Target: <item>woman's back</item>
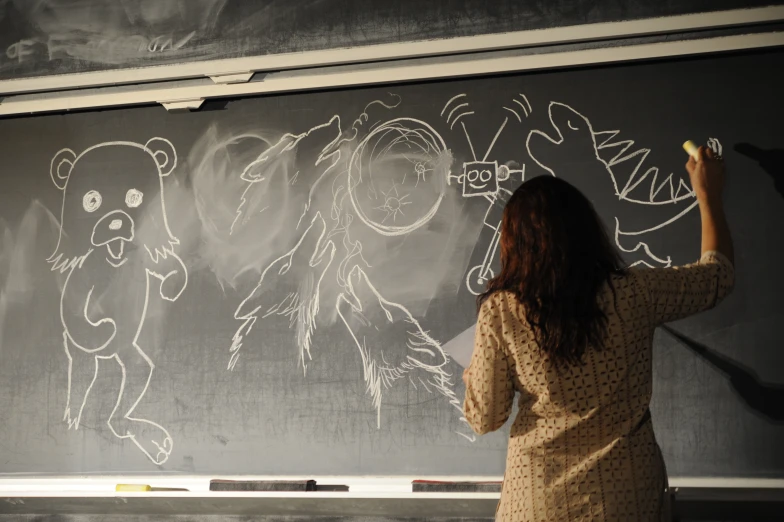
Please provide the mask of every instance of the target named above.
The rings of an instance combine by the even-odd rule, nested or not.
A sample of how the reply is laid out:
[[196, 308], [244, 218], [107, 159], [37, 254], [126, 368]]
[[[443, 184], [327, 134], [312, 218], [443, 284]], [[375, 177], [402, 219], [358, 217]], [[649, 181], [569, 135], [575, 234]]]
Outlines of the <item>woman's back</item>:
[[497, 520], [522, 521], [583, 520], [659, 520], [668, 517], [666, 470], [652, 430], [648, 408], [652, 391], [652, 339], [655, 326], [691, 315], [715, 306], [733, 287], [733, 265], [720, 254], [709, 252], [696, 264], [677, 268], [655, 269], [632, 269], [614, 276], [597, 297], [607, 319], [603, 348], [588, 347], [582, 356], [583, 364], [559, 366], [540, 348], [522, 306], [511, 291], [494, 293], [481, 307], [477, 329], [477, 346], [471, 366], [471, 384], [466, 391], [465, 417], [479, 434], [498, 429], [508, 418], [515, 392], [520, 392], [518, 416], [512, 424], [503, 493]]
[[700, 262], [680, 268], [622, 269], [622, 263], [590, 201], [569, 183], [545, 175], [524, 182], [511, 197], [504, 210], [500, 234], [501, 272], [488, 282], [487, 291], [479, 297], [480, 307], [472, 361], [462, 377], [466, 385], [464, 408], [467, 421], [480, 434], [499, 429], [509, 417], [516, 392], [520, 394], [518, 415], [512, 426], [503, 487], [496, 519], [504, 521], [663, 521], [671, 518], [665, 465], [654, 435], [649, 409], [652, 389], [652, 340], [655, 327], [714, 307], [731, 289], [734, 283], [732, 242], [721, 202], [724, 179], [723, 160], [702, 146], [686, 164], [700, 211], [702, 231]]

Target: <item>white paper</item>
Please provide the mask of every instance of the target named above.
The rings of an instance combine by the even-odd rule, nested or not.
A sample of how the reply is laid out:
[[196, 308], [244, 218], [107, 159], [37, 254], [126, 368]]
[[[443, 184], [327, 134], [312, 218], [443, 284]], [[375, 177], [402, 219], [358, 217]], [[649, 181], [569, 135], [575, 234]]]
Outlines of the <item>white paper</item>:
[[473, 353], [475, 336], [476, 324], [474, 324], [456, 337], [442, 345], [443, 350], [448, 354], [460, 365], [465, 369], [469, 366]]

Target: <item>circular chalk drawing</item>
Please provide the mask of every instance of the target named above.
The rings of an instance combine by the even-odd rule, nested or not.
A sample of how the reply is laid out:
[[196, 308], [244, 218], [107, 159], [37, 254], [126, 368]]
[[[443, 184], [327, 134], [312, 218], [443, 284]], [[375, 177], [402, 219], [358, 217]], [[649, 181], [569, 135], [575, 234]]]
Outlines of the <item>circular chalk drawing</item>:
[[83, 197], [83, 207], [85, 211], [91, 213], [99, 209], [102, 203], [102, 197], [100, 193], [96, 190], [89, 190]]
[[444, 196], [451, 163], [451, 158], [441, 137], [432, 127], [421, 121], [408, 118], [398, 118], [382, 124], [373, 129], [360, 143], [352, 156], [348, 171], [350, 199], [358, 217], [366, 224], [381, 234], [391, 236], [406, 234], [424, 225], [435, 215]]
[[136, 189], [132, 188], [127, 191], [125, 199], [126, 205], [130, 208], [135, 208], [142, 204], [143, 198], [143, 193]]

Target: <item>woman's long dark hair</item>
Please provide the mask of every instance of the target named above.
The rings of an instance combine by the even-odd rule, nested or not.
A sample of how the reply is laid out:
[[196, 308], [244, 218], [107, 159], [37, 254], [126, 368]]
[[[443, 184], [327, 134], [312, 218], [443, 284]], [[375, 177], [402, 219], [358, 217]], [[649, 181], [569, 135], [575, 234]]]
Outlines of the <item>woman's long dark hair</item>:
[[486, 292], [478, 296], [478, 307], [495, 292], [508, 291], [514, 294], [522, 305], [527, 320], [541, 349], [559, 366], [581, 364], [583, 355], [588, 345], [602, 349], [607, 319], [597, 299], [600, 288], [614, 274], [623, 272], [623, 264], [591, 202], [575, 187], [561, 179], [550, 176], [540, 176], [525, 182], [512, 195], [504, 210], [501, 226], [500, 249], [501, 273], [488, 282]]

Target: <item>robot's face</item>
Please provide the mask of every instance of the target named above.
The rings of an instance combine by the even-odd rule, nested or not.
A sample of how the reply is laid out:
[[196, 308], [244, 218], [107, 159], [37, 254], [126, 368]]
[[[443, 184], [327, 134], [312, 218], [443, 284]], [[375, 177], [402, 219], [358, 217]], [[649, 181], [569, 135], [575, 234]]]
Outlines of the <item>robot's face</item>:
[[463, 197], [490, 196], [495, 194], [499, 191], [498, 167], [497, 162], [484, 162], [477, 161], [464, 163], [464, 171], [458, 178], [459, 183], [463, 186]]

